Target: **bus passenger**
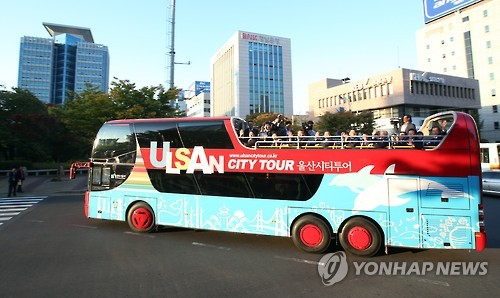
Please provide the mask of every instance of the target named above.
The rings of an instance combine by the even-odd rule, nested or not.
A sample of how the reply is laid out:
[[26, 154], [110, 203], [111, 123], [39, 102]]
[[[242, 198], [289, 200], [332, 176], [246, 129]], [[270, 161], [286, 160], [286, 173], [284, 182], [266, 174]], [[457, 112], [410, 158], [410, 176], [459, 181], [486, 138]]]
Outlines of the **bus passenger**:
[[423, 140], [424, 136], [423, 132], [419, 131], [417, 132], [416, 133], [413, 142], [415, 150], [416, 149], [422, 149], [424, 145], [424, 144]]
[[302, 128], [301, 130], [298, 131], [297, 136], [297, 145], [298, 147], [303, 146], [307, 144], [305, 132]]
[[356, 135], [356, 131], [353, 129], [351, 129], [346, 137], [345, 141], [347, 149], [348, 148], [355, 148], [356, 146], [360, 145], [360, 138]]
[[407, 135], [409, 129], [415, 129], [416, 131], [416, 127], [415, 124], [412, 123], [412, 119], [411, 115], [407, 114], [405, 114], [403, 118], [403, 124], [401, 127], [399, 132], [404, 134]]
[[334, 145], [334, 140], [329, 131], [325, 131], [323, 135], [323, 142], [322, 140], [321, 145], [325, 148], [329, 147]]
[[405, 145], [415, 147], [414, 141], [416, 133], [416, 129], [410, 128], [408, 131], [407, 136], [405, 136]]
[[428, 146], [436, 146], [439, 144], [443, 137], [442, 129], [438, 126], [433, 126], [430, 132], [430, 134], [431, 138], [425, 142], [425, 145]]
[[255, 147], [258, 139], [256, 136], [256, 129], [253, 129], [249, 131], [249, 137], [247, 143], [246, 141], [246, 146], [249, 147]]
[[384, 130], [381, 130], [377, 136], [373, 138], [373, 142], [372, 143], [375, 148], [387, 148], [389, 145], [389, 136], [388, 131]]

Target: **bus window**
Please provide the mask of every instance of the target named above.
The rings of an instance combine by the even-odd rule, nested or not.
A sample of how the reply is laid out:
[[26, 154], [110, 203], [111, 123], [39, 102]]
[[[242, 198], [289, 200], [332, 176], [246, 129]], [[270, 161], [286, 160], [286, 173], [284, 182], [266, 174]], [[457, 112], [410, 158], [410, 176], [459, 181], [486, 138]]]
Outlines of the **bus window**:
[[311, 198], [318, 188], [323, 175], [307, 175], [307, 179], [304, 179], [304, 175], [297, 174], [247, 173], [248, 180], [256, 198], [288, 200], [304, 201]]
[[135, 140], [130, 127], [128, 124], [106, 124], [100, 129], [96, 138], [92, 152], [92, 159], [104, 160], [107, 162], [121, 163], [125, 162], [131, 163], [135, 162], [135, 155], [136, 147]]
[[176, 122], [157, 122], [153, 123], [135, 123], [135, 129], [139, 146], [142, 148], [149, 148], [151, 141], [157, 142], [158, 149], [163, 147], [163, 142], [170, 142], [171, 148], [179, 148], [183, 147], [179, 134], [177, 129]]
[[122, 184], [129, 176], [134, 166], [136, 155], [136, 142], [129, 124], [104, 124], [99, 131], [95, 140], [91, 158], [92, 162], [92, 168], [89, 172], [91, 176], [91, 190], [105, 190], [114, 188]]
[[151, 182], [154, 188], [160, 192], [167, 193], [190, 194], [199, 194], [198, 187], [194, 178], [193, 174], [186, 174], [184, 170], [182, 174], [169, 174], [162, 170], [156, 170], [150, 169], [148, 171]]
[[185, 148], [192, 148], [195, 146], [202, 146], [205, 148], [217, 148], [232, 149], [234, 148], [226, 129], [223, 121], [212, 121], [208, 122], [179, 122], [178, 126], [182, 141]]
[[204, 174], [200, 172], [196, 172], [195, 174], [201, 190], [201, 193], [204, 195], [248, 198], [253, 196], [250, 190], [246, 181], [243, 173], [231, 173], [231, 175], [217, 173], [209, 174]]

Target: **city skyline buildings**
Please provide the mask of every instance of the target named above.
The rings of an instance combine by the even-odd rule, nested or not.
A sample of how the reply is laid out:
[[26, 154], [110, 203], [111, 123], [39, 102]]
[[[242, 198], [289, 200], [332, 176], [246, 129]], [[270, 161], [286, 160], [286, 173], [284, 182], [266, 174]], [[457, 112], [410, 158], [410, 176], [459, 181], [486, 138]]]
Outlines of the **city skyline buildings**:
[[19, 53], [18, 82], [18, 88], [29, 90], [43, 102], [50, 104], [62, 104], [72, 97], [73, 93], [79, 93], [86, 89], [88, 85], [94, 87], [103, 92], [107, 92], [109, 85], [109, 52], [106, 46], [95, 43], [90, 29], [81, 27], [43, 22], [43, 25], [52, 38], [25, 36], [21, 37]]
[[[230, 2], [219, 0], [192, 4], [188, 1], [176, 0], [176, 60], [182, 62], [191, 60], [191, 65], [176, 65], [176, 87], [186, 88], [195, 80], [210, 81], [210, 58], [235, 31], [241, 30], [291, 38], [292, 44], [294, 113], [304, 113], [307, 108], [307, 84], [323, 77], [349, 77], [353, 79], [396, 68], [399, 64], [411, 68], [416, 68], [414, 31], [423, 26], [421, 2], [384, 1], [384, 5], [374, 2], [367, 2], [360, 7], [354, 3], [316, 2], [304, 6], [282, 0], [270, 1], [255, 0], [250, 7], [242, 2]], [[7, 30], [2, 34], [4, 47], [0, 48], [0, 84], [9, 89], [16, 85], [20, 36], [47, 36], [46, 29], [38, 25], [45, 21], [62, 24], [71, 24], [91, 28], [95, 41], [107, 45], [112, 55], [110, 78], [126, 79], [140, 87], [164, 84], [166, 79], [165, 61], [168, 50], [166, 44], [167, 18], [169, 14], [165, 1], [154, 0], [145, 2], [126, 0], [119, 4], [90, 0], [74, 14], [74, 4], [66, 1], [54, 0], [49, 6], [37, 1], [28, 0], [21, 3], [13, 2], [5, 7], [5, 14], [0, 22]], [[259, 8], [259, 22], [248, 11]], [[356, 23], [352, 19], [352, 10], [356, 10]], [[331, 18], [333, 10], [337, 16]]]

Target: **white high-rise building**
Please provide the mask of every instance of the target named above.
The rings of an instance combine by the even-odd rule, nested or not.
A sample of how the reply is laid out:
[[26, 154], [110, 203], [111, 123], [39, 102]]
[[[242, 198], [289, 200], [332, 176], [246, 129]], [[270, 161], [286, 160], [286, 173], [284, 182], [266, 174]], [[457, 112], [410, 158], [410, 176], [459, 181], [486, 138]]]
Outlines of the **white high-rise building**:
[[418, 69], [448, 75], [477, 79], [479, 82], [481, 102], [481, 108], [479, 112], [482, 123], [481, 132], [481, 138], [493, 142], [500, 142], [500, 116], [498, 109], [500, 102], [500, 97], [496, 94], [500, 89], [500, 1], [490, 0], [477, 1], [477, 0], [462, 1], [458, 4], [441, 1], [425, 0], [424, 5], [426, 26], [417, 32]]
[[262, 112], [275, 113], [280, 113], [291, 117], [293, 110], [292, 73], [291, 64], [291, 46], [290, 39], [286, 38], [247, 32], [237, 31], [217, 53], [211, 58], [211, 116], [235, 116], [244, 117], [250, 114]]

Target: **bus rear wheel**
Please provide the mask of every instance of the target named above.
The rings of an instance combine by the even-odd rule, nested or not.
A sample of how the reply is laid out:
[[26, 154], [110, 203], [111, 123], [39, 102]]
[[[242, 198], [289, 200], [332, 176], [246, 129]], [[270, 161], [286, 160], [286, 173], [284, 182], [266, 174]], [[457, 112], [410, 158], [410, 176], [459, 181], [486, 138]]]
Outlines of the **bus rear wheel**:
[[331, 240], [331, 232], [329, 226], [322, 220], [317, 217], [311, 215], [307, 215], [302, 217], [297, 220], [292, 229], [292, 238], [295, 245], [301, 250], [312, 253], [322, 253], [327, 250], [330, 244]]
[[130, 209], [127, 216], [127, 221], [129, 226], [133, 232], [142, 233], [146, 233], [152, 231], [155, 227], [155, 221], [154, 214], [150, 206], [144, 202], [140, 202], [133, 205]]
[[340, 243], [346, 252], [357, 256], [370, 257], [376, 255], [381, 249], [383, 241], [379, 229], [370, 221], [364, 218], [356, 217], [348, 221], [343, 228], [339, 238]]

